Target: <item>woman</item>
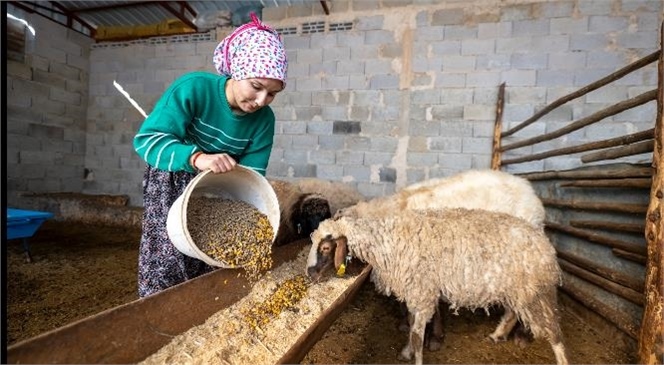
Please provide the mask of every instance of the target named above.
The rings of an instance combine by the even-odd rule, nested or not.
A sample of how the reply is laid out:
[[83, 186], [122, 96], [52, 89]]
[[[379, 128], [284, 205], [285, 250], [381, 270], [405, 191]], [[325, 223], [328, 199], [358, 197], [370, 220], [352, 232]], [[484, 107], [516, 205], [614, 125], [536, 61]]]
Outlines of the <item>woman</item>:
[[216, 47], [213, 60], [219, 75], [203, 72], [193, 72], [180, 77], [166, 90], [140, 128], [134, 139], [134, 149], [147, 164], [143, 182], [144, 200], [144, 214], [138, 264], [138, 291], [140, 297], [145, 297], [215, 269], [197, 259], [181, 254], [169, 239], [166, 228], [168, 211], [173, 203], [199, 171], [210, 170], [216, 174], [233, 170], [238, 163], [265, 175], [273, 142], [275, 118], [269, 105], [277, 94], [285, 88], [287, 65], [286, 52], [277, 32], [261, 22], [252, 14], [252, 21], [238, 28]]

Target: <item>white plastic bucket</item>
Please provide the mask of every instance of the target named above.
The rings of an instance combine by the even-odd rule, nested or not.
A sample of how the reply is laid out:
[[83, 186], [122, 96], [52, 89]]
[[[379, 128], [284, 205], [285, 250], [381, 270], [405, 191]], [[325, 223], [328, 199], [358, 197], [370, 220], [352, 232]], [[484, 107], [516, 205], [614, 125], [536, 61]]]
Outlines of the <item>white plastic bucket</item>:
[[200, 173], [188, 184], [184, 191], [176, 200], [170, 208], [167, 219], [167, 231], [170, 239], [179, 251], [188, 256], [201, 260], [210, 265], [225, 268], [231, 268], [228, 264], [214, 259], [201, 251], [192, 239], [187, 227], [187, 208], [190, 197], [204, 196], [209, 197], [216, 197], [243, 201], [252, 205], [259, 211], [266, 215], [274, 231], [272, 242], [276, 238], [280, 220], [280, 213], [279, 204], [275, 192], [265, 177], [248, 168], [239, 165], [230, 172], [215, 174], [208, 170]]

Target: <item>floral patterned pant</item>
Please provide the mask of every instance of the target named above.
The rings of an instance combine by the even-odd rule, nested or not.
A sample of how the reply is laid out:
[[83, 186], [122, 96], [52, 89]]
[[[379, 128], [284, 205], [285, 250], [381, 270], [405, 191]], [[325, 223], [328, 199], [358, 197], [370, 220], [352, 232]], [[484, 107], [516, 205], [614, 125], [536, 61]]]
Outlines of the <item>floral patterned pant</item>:
[[199, 260], [183, 254], [175, 247], [168, 237], [166, 223], [169, 210], [173, 203], [184, 191], [188, 183], [197, 175], [186, 172], [171, 172], [155, 169], [148, 165], [144, 175], [143, 186], [144, 202], [144, 212], [138, 262], [138, 293], [140, 297], [151, 295], [170, 287], [214, 270], [215, 268]]

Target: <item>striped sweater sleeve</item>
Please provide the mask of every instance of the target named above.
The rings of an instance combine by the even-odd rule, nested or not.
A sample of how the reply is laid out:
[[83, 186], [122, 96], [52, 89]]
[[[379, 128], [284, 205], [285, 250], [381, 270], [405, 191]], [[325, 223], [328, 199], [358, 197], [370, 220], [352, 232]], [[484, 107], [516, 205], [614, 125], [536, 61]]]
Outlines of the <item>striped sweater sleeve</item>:
[[177, 93], [164, 96], [167, 100], [160, 100], [153, 111], [146, 119], [141, 126], [133, 141], [134, 149], [141, 158], [152, 167], [167, 171], [179, 171], [196, 172], [189, 162], [190, 156], [199, 149], [196, 145], [186, 142], [186, 129], [192, 118], [191, 114], [187, 109], [188, 103], [184, 100], [177, 100]]

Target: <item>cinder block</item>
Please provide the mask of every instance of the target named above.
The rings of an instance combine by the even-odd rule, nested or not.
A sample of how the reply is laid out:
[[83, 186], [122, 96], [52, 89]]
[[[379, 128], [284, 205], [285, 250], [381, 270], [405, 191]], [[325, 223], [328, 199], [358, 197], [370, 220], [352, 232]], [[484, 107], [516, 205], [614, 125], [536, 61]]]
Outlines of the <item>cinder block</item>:
[[438, 162], [438, 153], [422, 153], [412, 152], [408, 154], [406, 160], [408, 166], [418, 167], [425, 166], [435, 166]]
[[464, 20], [464, 11], [461, 7], [456, 9], [442, 9], [433, 11], [432, 17], [431, 24], [435, 26], [444, 25], [454, 25], [463, 24]]
[[397, 89], [399, 88], [399, 84], [400, 80], [398, 75], [388, 74], [378, 74], [370, 77], [370, 89], [374, 90]]
[[[375, 30], [379, 30], [383, 28], [384, 16], [382, 15], [375, 15], [373, 16], [368, 16], [358, 17], [356, 25], [356, 29], [362, 31]], [[372, 7], [379, 6], [379, 3], [374, 1], [354, 1], [353, 6], [354, 10], [360, 10], [355, 8], [358, 6], [368, 6]], [[360, 9], [365, 10], [367, 9]]]
[[361, 165], [356, 165], [348, 164], [350, 165], [345, 165], [343, 169], [343, 173], [344, 177], [352, 176], [353, 181], [360, 182], [370, 182], [371, 171], [370, 167]]
[[514, 34], [518, 34], [539, 35], [549, 35], [549, 19], [530, 19], [528, 20], [518, 20], [513, 22], [513, 30]]
[[395, 40], [393, 31], [381, 30], [369, 30], [365, 32], [365, 44], [370, 45], [374, 45], [389, 44], [394, 43]]
[[445, 26], [430, 26], [428, 27], [424, 27], [415, 29], [414, 34], [414, 41], [421, 42], [430, 42], [441, 41], [445, 39]]
[[466, 86], [466, 73], [446, 72], [445, 72], [435, 74], [434, 87], [444, 88], [460, 88]]
[[470, 39], [477, 38], [477, 27], [470, 27], [463, 25], [458, 26], [456, 25], [449, 25], [444, 27], [444, 40], [466, 40]]
[[[438, 152], [451, 153], [460, 153], [462, 150], [462, 137], [431, 137], [428, 142], [428, 146], [430, 151]], [[437, 163], [437, 160], [432, 163], [433, 164]]]
[[467, 40], [463, 40], [461, 43], [461, 55], [480, 55], [493, 54], [495, 51], [495, 44], [494, 40], [488, 40], [471, 39]]
[[488, 105], [475, 104], [469, 105], [464, 106], [464, 120], [491, 120], [495, 119], [495, 105]]
[[602, 50], [609, 44], [609, 40], [606, 34], [572, 34], [570, 38], [570, 51], [589, 51]]
[[309, 158], [308, 162], [314, 164], [325, 164], [334, 165], [336, 162], [335, 155], [335, 151], [325, 150], [312, 150], [309, 154]]
[[554, 35], [561, 34], [571, 34], [582, 35], [588, 32], [588, 17], [583, 17], [581, 18], [556, 18], [550, 20], [550, 34]]
[[536, 84], [537, 72], [534, 70], [511, 70], [502, 72], [501, 77], [501, 83], [504, 82], [508, 85], [513, 86], [533, 86]]
[[573, 70], [585, 68], [586, 62], [586, 52], [581, 52], [571, 53], [566, 52], [562, 53], [551, 53], [549, 56], [549, 70]]
[[475, 70], [476, 60], [476, 56], [464, 56], [447, 55], [441, 56], [442, 62], [442, 71], [446, 72], [455, 71], [471, 71]]
[[493, 54], [483, 55], [479, 54], [481, 55], [477, 55], [476, 64], [476, 70], [508, 70], [512, 68], [511, 55], [505, 54]]
[[[446, 152], [438, 155], [438, 164], [443, 171], [448, 170], [466, 171], [472, 167], [472, 156], [470, 155], [455, 153], [450, 153]], [[444, 175], [442, 176], [435, 176], [438, 177], [444, 177], [448, 175]]]
[[482, 138], [473, 137], [469, 138], [462, 138], [462, 153], [467, 154], [491, 154], [492, 142], [492, 138]]
[[[612, 2], [609, 2], [601, 0], [586, 0], [578, 3], [578, 8], [579, 14], [583, 16], [592, 15], [608, 15], [612, 13], [612, 9], [613, 5]], [[622, 1], [625, 2], [630, 2], [628, 1]]]

